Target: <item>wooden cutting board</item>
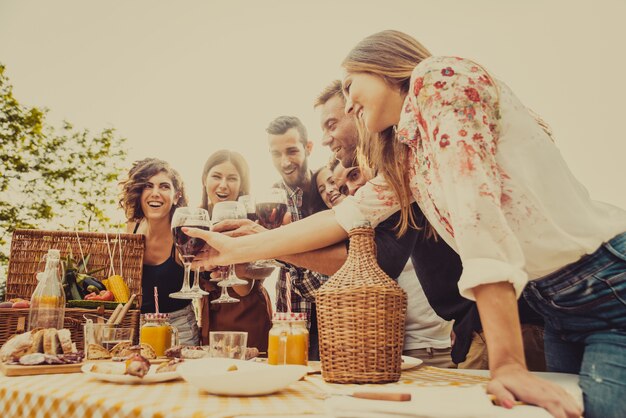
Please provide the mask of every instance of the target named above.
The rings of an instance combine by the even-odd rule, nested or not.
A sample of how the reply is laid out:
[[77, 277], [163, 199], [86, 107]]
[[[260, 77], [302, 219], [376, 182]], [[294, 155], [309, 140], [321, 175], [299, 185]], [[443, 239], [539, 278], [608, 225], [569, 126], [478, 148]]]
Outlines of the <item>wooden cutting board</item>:
[[76, 373], [81, 372], [82, 362], [81, 363], [71, 364], [49, 365], [34, 365], [30, 366], [18, 365], [8, 365], [0, 362], [0, 371], [6, 376], [27, 376], [32, 375], [55, 374], [59, 374]]

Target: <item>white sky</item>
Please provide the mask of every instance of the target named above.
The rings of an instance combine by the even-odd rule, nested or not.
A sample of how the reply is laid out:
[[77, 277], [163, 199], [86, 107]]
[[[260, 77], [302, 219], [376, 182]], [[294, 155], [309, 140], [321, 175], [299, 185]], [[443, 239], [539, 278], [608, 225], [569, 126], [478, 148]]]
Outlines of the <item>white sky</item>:
[[228, 148], [242, 152], [251, 166], [253, 190], [270, 184], [277, 176], [270, 162], [264, 130], [270, 120], [283, 113], [301, 117], [316, 144], [311, 159], [313, 168], [323, 164], [330, 154], [319, 144], [320, 128], [311, 102], [330, 80], [341, 75], [339, 64], [351, 47], [363, 37], [383, 29], [398, 29], [412, 34], [435, 54], [464, 56], [478, 61], [512, 87], [525, 104], [541, 114], [553, 127], [558, 145], [577, 177], [586, 185], [593, 197], [626, 208], [624, 160], [626, 153], [624, 133], [626, 86], [624, 81], [626, 28], [626, 4], [623, 0], [569, 1], [499, 1], [495, 0], [403, 1], [396, 0], [354, 1], [146, 1], [0, 1], [0, 62], [5, 63], [17, 99], [24, 105], [50, 107], [52, 123], [65, 119], [96, 132], [111, 125], [128, 140], [130, 161], [152, 155], [169, 161], [184, 177], [192, 204], [199, 204], [200, 174], [204, 161], [215, 149]]

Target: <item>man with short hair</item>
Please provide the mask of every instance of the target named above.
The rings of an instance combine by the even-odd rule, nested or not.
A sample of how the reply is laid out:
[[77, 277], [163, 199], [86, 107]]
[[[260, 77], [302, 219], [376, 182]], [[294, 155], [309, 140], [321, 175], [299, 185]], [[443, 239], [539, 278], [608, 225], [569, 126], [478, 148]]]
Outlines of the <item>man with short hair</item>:
[[[292, 222], [299, 220], [325, 208], [315, 186], [311, 182], [312, 173], [308, 166], [308, 160], [313, 144], [308, 138], [306, 129], [300, 120], [293, 116], [280, 116], [270, 122], [267, 128], [269, 149], [273, 164], [283, 180], [273, 185], [286, 191], [288, 199], [288, 206]], [[309, 360], [319, 360], [319, 352], [317, 332], [317, 320], [314, 302], [308, 300], [301, 295], [292, 287], [290, 292], [291, 306], [287, 307], [287, 280], [295, 281], [302, 280], [321, 284], [328, 278], [319, 273], [284, 263], [281, 267], [276, 285], [276, 310], [280, 312], [302, 312], [307, 314], [307, 322], [310, 332]]]

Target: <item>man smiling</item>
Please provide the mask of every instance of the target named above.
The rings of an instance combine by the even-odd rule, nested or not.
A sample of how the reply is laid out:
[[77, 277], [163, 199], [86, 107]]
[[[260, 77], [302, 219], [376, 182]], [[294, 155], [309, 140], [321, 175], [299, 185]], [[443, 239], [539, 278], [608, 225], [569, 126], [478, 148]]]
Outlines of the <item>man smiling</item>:
[[[312, 184], [312, 174], [308, 165], [308, 160], [313, 144], [308, 138], [306, 129], [300, 120], [293, 116], [281, 116], [271, 121], [267, 128], [269, 149], [274, 166], [283, 180], [273, 186], [286, 190], [288, 198], [288, 206], [292, 221], [296, 221], [326, 208], [317, 192], [316, 185]], [[283, 264], [276, 285], [276, 312], [287, 312], [288, 308], [294, 312], [305, 312], [307, 316], [310, 333], [309, 360], [319, 360], [319, 355], [316, 314], [314, 302], [308, 301], [291, 286], [291, 306], [287, 307], [286, 286], [288, 278], [296, 282], [302, 280], [313, 281], [317, 283], [325, 281], [327, 277], [321, 274], [287, 264]]]

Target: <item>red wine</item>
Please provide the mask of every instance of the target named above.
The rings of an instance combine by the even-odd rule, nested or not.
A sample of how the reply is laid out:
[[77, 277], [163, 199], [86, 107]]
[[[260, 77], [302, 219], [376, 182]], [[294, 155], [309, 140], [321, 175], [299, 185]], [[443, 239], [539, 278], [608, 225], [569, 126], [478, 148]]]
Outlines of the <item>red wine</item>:
[[279, 227], [282, 223], [284, 217], [287, 211], [287, 205], [284, 203], [268, 202], [270, 203], [257, 203], [256, 207], [259, 223], [263, 226], [268, 229], [273, 229]]
[[182, 257], [194, 258], [205, 246], [205, 241], [200, 238], [193, 238], [185, 234], [182, 230], [183, 227], [196, 228], [208, 231], [210, 226], [202, 225], [186, 225], [182, 226], [173, 227], [173, 235], [176, 246]]
[[258, 220], [258, 216], [255, 212], [249, 213], [251, 212], [247, 213], [247, 218], [252, 221], [255, 222]]

